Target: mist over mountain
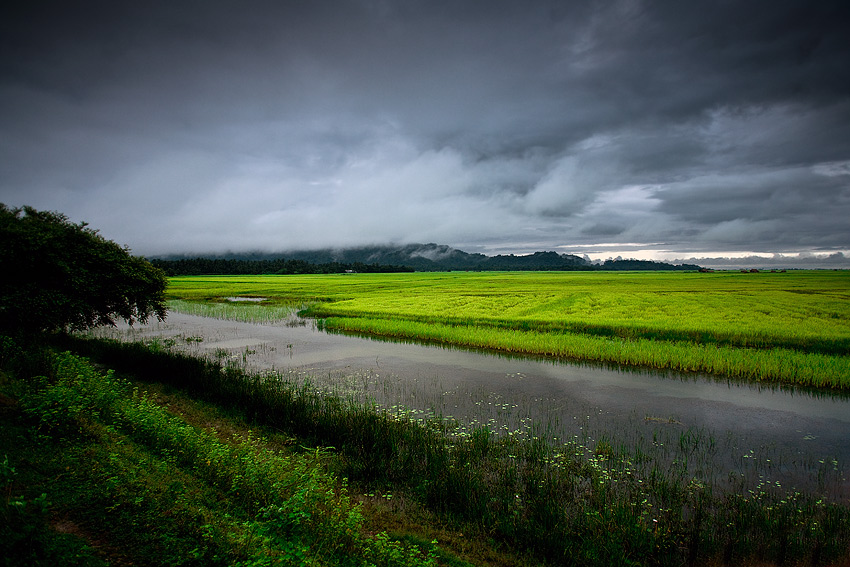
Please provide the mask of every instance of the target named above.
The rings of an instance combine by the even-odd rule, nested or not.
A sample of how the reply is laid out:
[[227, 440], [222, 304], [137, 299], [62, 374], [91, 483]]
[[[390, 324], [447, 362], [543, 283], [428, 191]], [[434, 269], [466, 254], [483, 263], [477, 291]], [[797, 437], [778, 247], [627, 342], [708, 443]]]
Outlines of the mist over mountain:
[[339, 249], [324, 249], [281, 252], [227, 253], [199, 257], [183, 256], [169, 256], [152, 258], [153, 262], [171, 275], [214, 273], [332, 273], [349, 270], [379, 272], [416, 271], [579, 271], [602, 270], [697, 270], [699, 266], [692, 264], [673, 264], [641, 260], [625, 260], [620, 258], [594, 263], [584, 257], [547, 251], [542, 251], [526, 255], [504, 255], [488, 256], [478, 253], [469, 253], [444, 245], [420, 244], [368, 246]]
[[741, 257], [706, 257], [672, 260], [672, 262], [679, 263], [699, 262], [702, 267], [723, 270], [746, 268], [771, 269], [787, 269], [820, 270], [824, 269], [839, 270], [845, 270], [850, 269], [850, 257], [838, 251], [827, 254], [808, 254], [786, 255], [778, 253], [764, 256], [752, 255]]

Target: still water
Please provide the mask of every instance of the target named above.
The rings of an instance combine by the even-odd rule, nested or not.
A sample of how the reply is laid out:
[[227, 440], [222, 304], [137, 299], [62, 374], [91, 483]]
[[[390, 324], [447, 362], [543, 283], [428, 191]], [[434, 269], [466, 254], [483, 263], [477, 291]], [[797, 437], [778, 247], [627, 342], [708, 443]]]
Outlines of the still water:
[[127, 338], [164, 338], [182, 349], [236, 362], [258, 370], [273, 369], [308, 376], [317, 384], [332, 384], [339, 393], [364, 391], [388, 408], [398, 405], [477, 424], [489, 424], [492, 429], [517, 430], [543, 424], [548, 434], [568, 438], [581, 430], [584, 434], [649, 435], [660, 429], [674, 434], [691, 429], [703, 430], [744, 452], [765, 447], [794, 459], [837, 461], [842, 469], [850, 460], [850, 397], [724, 381], [701, 376], [628, 370], [539, 359], [510, 357], [430, 345], [384, 341], [322, 332], [307, 324], [255, 324], [170, 313], [167, 322], [114, 330]]

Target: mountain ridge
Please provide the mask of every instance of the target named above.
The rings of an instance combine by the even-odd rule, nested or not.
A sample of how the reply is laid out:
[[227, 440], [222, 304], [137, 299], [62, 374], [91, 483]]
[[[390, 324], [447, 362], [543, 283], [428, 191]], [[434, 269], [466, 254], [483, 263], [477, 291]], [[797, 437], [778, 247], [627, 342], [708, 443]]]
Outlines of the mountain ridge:
[[597, 263], [573, 254], [563, 254], [552, 251], [541, 251], [526, 255], [502, 255], [488, 256], [478, 253], [470, 253], [445, 245], [428, 243], [424, 244], [383, 245], [274, 252], [254, 252], [199, 255], [175, 255], [155, 257], [149, 259], [171, 275], [211, 273], [309, 273], [312, 265], [314, 273], [328, 273], [336, 271], [494, 271], [580, 271], [603, 270], [698, 270], [700, 266], [688, 264], [677, 265], [654, 261], [618, 259]]

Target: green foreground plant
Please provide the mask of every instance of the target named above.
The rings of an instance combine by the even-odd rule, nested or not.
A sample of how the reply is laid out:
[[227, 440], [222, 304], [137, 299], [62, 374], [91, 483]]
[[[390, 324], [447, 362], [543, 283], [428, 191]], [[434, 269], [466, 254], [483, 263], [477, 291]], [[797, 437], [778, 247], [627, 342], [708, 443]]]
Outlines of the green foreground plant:
[[[821, 565], [846, 559], [850, 550], [850, 508], [829, 499], [826, 487], [803, 492], [761, 479], [758, 471], [735, 466], [724, 479], [706, 469], [715, 441], [692, 430], [682, 434], [675, 452], [660, 457], [647, 447], [629, 446], [612, 437], [591, 441], [579, 438], [553, 444], [538, 434], [525, 439], [496, 435], [486, 427], [465, 429], [461, 435], [453, 423], [437, 418], [420, 422], [400, 412], [390, 413], [372, 404], [332, 397], [305, 382], [289, 382], [283, 374], [255, 374], [142, 344], [78, 338], [73, 345], [102, 362], [152, 376], [238, 411], [252, 421], [296, 436], [307, 444], [336, 447], [342, 473], [359, 485], [382, 487], [417, 499], [455, 525], [471, 530], [517, 549], [526, 549], [546, 561], [584, 565], [624, 565], [739, 564], [758, 560], [786, 564], [804, 562]], [[209, 456], [191, 457], [187, 466], [203, 465]], [[255, 508], [285, 515], [262, 500]], [[238, 491], [253, 491], [253, 483], [242, 483]], [[166, 446], [171, 451], [190, 442], [182, 441]], [[137, 395], [129, 397], [138, 405], [144, 400]], [[234, 481], [225, 479], [218, 486], [225, 487]]]
[[[107, 525], [112, 537], [134, 551], [137, 560], [151, 564], [194, 565], [349, 565], [378, 566], [435, 565], [434, 550], [426, 553], [381, 534], [370, 536], [363, 531], [363, 516], [359, 505], [351, 499], [345, 482], [326, 470], [324, 449], [290, 454], [268, 448], [263, 439], [253, 436], [223, 442], [210, 432], [193, 427], [156, 404], [149, 396], [109, 371], [103, 374], [85, 360], [68, 352], [56, 355], [48, 375], [31, 379], [19, 403], [30, 427], [20, 433], [41, 450], [60, 450], [67, 465], [59, 476], [68, 477], [62, 484], [84, 501], [68, 501], [68, 495], [53, 495], [65, 499], [63, 506], [86, 522]], [[28, 502], [14, 493], [14, 466], [6, 459], [0, 468], [5, 495], [3, 518], [14, 534], [0, 544], [7, 561], [23, 560], [32, 553], [30, 532], [42, 534], [47, 493]], [[24, 518], [18, 511], [26, 506], [40, 508], [40, 514]]]

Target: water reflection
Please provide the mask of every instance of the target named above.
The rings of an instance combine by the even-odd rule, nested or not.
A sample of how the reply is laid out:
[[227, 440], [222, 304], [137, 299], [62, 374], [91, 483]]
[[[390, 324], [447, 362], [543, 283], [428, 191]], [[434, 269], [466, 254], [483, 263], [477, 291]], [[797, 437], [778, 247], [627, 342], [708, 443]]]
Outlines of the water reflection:
[[662, 433], [671, 439], [690, 429], [704, 430], [724, 442], [730, 461], [740, 460], [731, 453], [746, 453], [755, 449], [784, 455], [786, 462], [848, 461], [850, 454], [850, 401], [847, 396], [720, 380], [691, 375], [612, 368], [417, 344], [407, 341], [380, 341], [318, 331], [314, 325], [290, 324], [261, 325], [170, 313], [167, 322], [113, 331], [130, 338], [168, 338], [185, 350], [236, 362], [258, 370], [274, 369], [309, 376], [316, 384], [347, 396], [369, 396], [388, 408], [453, 418], [464, 424], [485, 424], [505, 434], [528, 434], [533, 426], [550, 437], [571, 438], [613, 434], [633, 440]]

